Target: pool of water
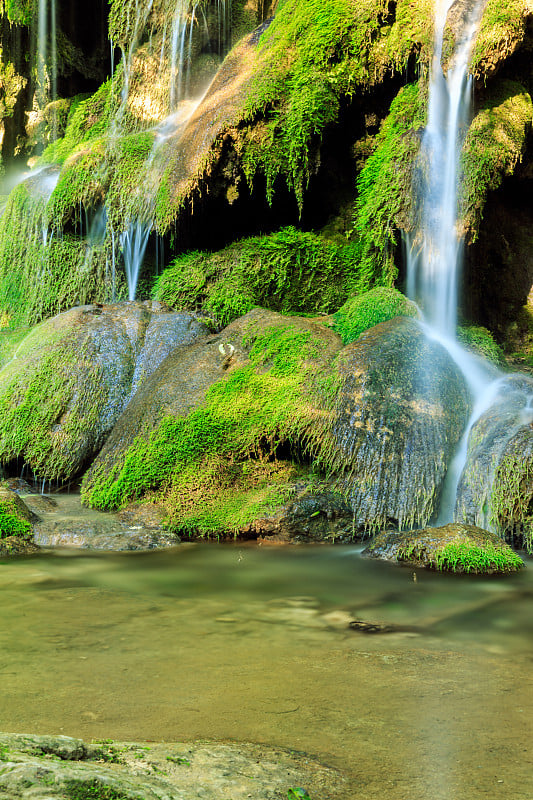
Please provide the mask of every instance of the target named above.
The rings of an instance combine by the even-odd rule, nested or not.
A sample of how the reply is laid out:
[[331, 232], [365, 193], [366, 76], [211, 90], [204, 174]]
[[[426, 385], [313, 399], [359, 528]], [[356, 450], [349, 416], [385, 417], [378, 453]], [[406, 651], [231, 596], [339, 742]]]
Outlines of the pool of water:
[[[213, 739], [269, 743], [308, 752], [350, 774], [354, 798], [473, 800], [500, 797], [529, 800], [533, 795], [531, 764], [533, 701], [530, 680], [533, 658], [533, 564], [516, 577], [481, 579], [417, 572], [363, 559], [358, 548], [328, 546], [280, 548], [193, 544], [151, 553], [90, 554], [64, 550], [1, 563], [0, 729], [11, 732], [60, 733], [87, 738], [168, 741]], [[363, 634], [347, 627], [352, 619], [389, 625], [388, 634]]]

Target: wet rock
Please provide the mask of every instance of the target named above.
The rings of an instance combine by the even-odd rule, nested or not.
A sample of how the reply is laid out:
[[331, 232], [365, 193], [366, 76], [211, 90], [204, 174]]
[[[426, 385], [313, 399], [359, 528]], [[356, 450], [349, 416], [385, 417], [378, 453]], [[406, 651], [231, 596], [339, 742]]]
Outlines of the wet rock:
[[151, 550], [171, 547], [179, 544], [179, 538], [165, 531], [162, 526], [162, 515], [153, 513], [149, 521], [139, 508], [139, 514], [124, 513], [120, 516], [87, 509], [81, 505], [78, 495], [56, 495], [53, 506], [41, 506], [39, 513], [39, 518], [34, 525], [34, 533], [35, 543], [41, 547], [65, 547], [92, 550], [121, 551]]
[[184, 416], [202, 404], [209, 388], [216, 382], [225, 377], [228, 369], [243, 366], [250, 363], [248, 355], [251, 348], [250, 334], [258, 335], [273, 327], [293, 327], [299, 330], [310, 331], [323, 347], [319, 357], [327, 363], [341, 347], [340, 339], [333, 331], [308, 319], [287, 316], [257, 308], [232, 323], [221, 332], [195, 344], [191, 347], [174, 350], [146, 380], [117, 422], [100, 453], [83, 479], [84, 492], [90, 494], [92, 487], [101, 474], [121, 466], [125, 453], [139, 434], [148, 435], [165, 416], [178, 417]]
[[526, 376], [512, 375], [501, 380], [492, 405], [479, 419], [473, 427], [469, 437], [466, 463], [458, 485], [455, 515], [460, 521], [485, 527], [495, 524], [502, 533], [516, 537], [531, 548], [533, 533], [532, 527], [533, 507], [533, 483], [531, 479], [533, 472], [533, 379]]
[[293, 542], [339, 542], [353, 540], [353, 513], [345, 498], [340, 494], [326, 487], [320, 490], [297, 484], [294, 488], [294, 499], [277, 510], [274, 514], [258, 519], [240, 531], [240, 538], [255, 538], [261, 544]]
[[424, 567], [454, 572], [485, 573], [505, 573], [515, 571], [523, 565], [520, 559], [498, 535], [474, 526], [457, 523], [451, 523], [440, 527], [431, 527], [421, 530], [404, 533], [382, 532], [375, 537], [364, 553], [368, 556], [391, 562], [398, 562], [413, 567]]
[[189, 743], [185, 744], [105, 743], [89, 745], [80, 740], [63, 737], [0, 734], [0, 800], [51, 800], [72, 795], [141, 798], [145, 800], [195, 800], [199, 797], [209, 800], [231, 797], [235, 800], [271, 800], [275, 797], [286, 797], [290, 788], [303, 785], [311, 797], [333, 797], [344, 800], [354, 796], [347, 778], [306, 755], [275, 748], [251, 744]]
[[131, 396], [172, 350], [191, 344], [208, 333], [205, 325], [189, 314], [168, 312], [160, 303], [125, 303], [105, 306], [94, 305], [75, 308], [39, 325], [23, 340], [14, 357], [0, 372], [0, 461], [22, 458], [37, 475], [48, 479], [65, 478], [78, 474], [85, 463], [96, 454]]
[[341, 351], [337, 359], [337, 372], [340, 384], [331, 422], [333, 462], [344, 474], [344, 484], [353, 511], [355, 528], [370, 530], [392, 524], [402, 528], [426, 524], [434, 512], [448, 464], [454, 453], [468, 416], [469, 400], [464, 378], [444, 348], [436, 342], [427, 339], [418, 323], [408, 318], [397, 318], [372, 327]]

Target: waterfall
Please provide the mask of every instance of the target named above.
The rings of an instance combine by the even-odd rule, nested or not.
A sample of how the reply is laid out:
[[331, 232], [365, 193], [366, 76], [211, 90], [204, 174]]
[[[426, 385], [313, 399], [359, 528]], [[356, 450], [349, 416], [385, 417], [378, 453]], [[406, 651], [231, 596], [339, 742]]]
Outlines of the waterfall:
[[[38, 108], [43, 111], [48, 102], [57, 100], [57, 9], [56, 0], [39, 0], [38, 5], [37, 38], [36, 66], [37, 78], [37, 87], [36, 91]], [[57, 137], [57, 125], [54, 111], [54, 118], [52, 122], [52, 139]]]

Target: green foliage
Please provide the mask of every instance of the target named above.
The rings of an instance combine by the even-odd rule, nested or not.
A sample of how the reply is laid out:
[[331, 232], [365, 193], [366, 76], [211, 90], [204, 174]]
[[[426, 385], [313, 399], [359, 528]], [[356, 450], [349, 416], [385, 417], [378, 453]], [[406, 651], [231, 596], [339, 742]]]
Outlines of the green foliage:
[[500, 186], [504, 177], [512, 175], [523, 154], [533, 118], [533, 104], [530, 96], [521, 85], [513, 81], [505, 80], [499, 82], [493, 87], [470, 125], [463, 148], [460, 200], [460, 210], [464, 227], [469, 233], [471, 238], [475, 240], [488, 194]]
[[483, 326], [468, 325], [459, 327], [457, 333], [458, 340], [466, 347], [478, 355], [498, 365], [505, 365], [505, 358], [502, 349], [496, 342], [491, 332]]
[[1, 0], [0, 5], [0, 12], [7, 17], [8, 21], [12, 24], [27, 26], [31, 24], [34, 19], [36, 12], [36, 0]]
[[154, 287], [154, 297], [180, 309], [200, 310], [224, 326], [258, 305], [280, 312], [329, 313], [340, 306], [347, 296], [347, 285], [353, 284], [357, 269], [354, 248], [348, 245], [339, 247], [314, 234], [300, 231], [290, 227], [269, 235], [244, 239], [216, 253], [191, 252], [179, 257], [162, 274]]
[[23, 537], [30, 537], [32, 534], [32, 527], [31, 523], [17, 512], [16, 505], [0, 498], [0, 539], [12, 536]]
[[523, 40], [527, 29], [528, 20], [531, 16], [531, 5], [530, 0], [508, 0], [504, 3], [499, 0], [487, 0], [471, 59], [471, 72], [477, 77], [490, 73], [500, 61], [510, 55]]
[[360, 254], [360, 270], [358, 284], [354, 289], [360, 292], [371, 287], [376, 281], [390, 286], [397, 273], [394, 261], [394, 252], [398, 242], [397, 229], [409, 230], [413, 227], [412, 186], [413, 169], [420, 143], [420, 131], [425, 123], [425, 94], [421, 84], [411, 84], [402, 88], [392, 103], [389, 113], [376, 137], [375, 150], [366, 163], [358, 178], [357, 187], [358, 193], [354, 223], [354, 233]]
[[311, 800], [306, 790], [300, 787], [295, 787], [297, 788], [292, 788], [288, 790], [288, 800]]
[[524, 566], [522, 559], [507, 545], [503, 543], [499, 548], [489, 543], [481, 546], [466, 542], [450, 542], [435, 552], [435, 565], [438, 570], [446, 570], [454, 572], [472, 573], [511, 572], [517, 571]]
[[112, 788], [97, 779], [92, 779], [87, 781], [71, 779], [64, 782], [65, 800], [141, 800], [140, 796]]
[[377, 287], [359, 296], [348, 300], [344, 305], [334, 316], [334, 329], [341, 337], [345, 345], [356, 340], [362, 332], [375, 325], [398, 316], [418, 317], [419, 313], [416, 305], [394, 288]]
[[105, 466], [82, 485], [82, 501], [96, 508], [111, 509], [140, 498], [148, 492], [163, 487], [165, 504], [169, 510], [169, 526], [176, 531], [217, 535], [222, 531], [233, 531], [254, 520], [265, 507], [283, 502], [293, 471], [292, 465], [269, 463], [268, 454], [274, 453], [279, 445], [300, 442], [315, 446], [319, 441], [317, 399], [308, 387], [321, 382], [317, 379], [321, 368], [311, 360], [320, 356], [321, 344], [307, 331], [281, 325], [260, 333], [251, 327], [245, 346], [251, 346], [249, 364], [232, 370], [208, 391], [204, 404], [184, 417], [166, 417], [148, 437], [138, 437], [120, 462], [110, 470]]
[[432, 22], [431, 4], [427, 2], [413, 3], [408, 0], [399, 0], [392, 25], [388, 15], [388, 3], [384, 0], [284, 0], [278, 4], [275, 18], [261, 38], [259, 62], [246, 99], [243, 116], [245, 121], [263, 121], [251, 129], [242, 127], [238, 147], [247, 178], [251, 181], [258, 170], [267, 177], [267, 194], [271, 199], [277, 175], [282, 175], [295, 193], [300, 204], [315, 161], [315, 153], [325, 128], [338, 117], [341, 98], [368, 88], [381, 80], [387, 72], [403, 71], [411, 54], [418, 53], [425, 61], [428, 56]]

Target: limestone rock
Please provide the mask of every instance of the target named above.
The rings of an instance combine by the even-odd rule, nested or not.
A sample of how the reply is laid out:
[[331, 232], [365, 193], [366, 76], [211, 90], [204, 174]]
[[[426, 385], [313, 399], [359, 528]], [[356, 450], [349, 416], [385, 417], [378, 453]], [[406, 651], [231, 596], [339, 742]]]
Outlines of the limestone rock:
[[224, 797], [242, 800], [252, 797], [258, 800], [269, 800], [274, 797], [286, 797], [290, 788], [303, 785], [312, 797], [333, 797], [343, 800], [353, 797], [353, 788], [348, 778], [308, 756], [266, 746], [250, 744], [190, 743], [185, 744], [119, 743], [86, 744], [81, 740], [63, 736], [44, 736], [0, 734], [0, 800], [51, 800], [73, 796], [116, 797], [149, 800], [194, 800], [200, 796], [206, 800], [219, 800]]
[[19, 555], [34, 552], [38, 549], [33, 541], [33, 514], [20, 497], [15, 493], [4, 487], [0, 487], [0, 556]]
[[457, 523], [451, 523], [443, 526], [403, 533], [384, 532], [376, 536], [365, 553], [372, 557], [387, 561], [399, 562], [414, 567], [436, 568], [447, 571], [460, 572], [506, 573], [515, 571], [523, 565], [521, 560], [501, 538], [495, 534], [474, 526]]
[[207, 333], [205, 325], [189, 314], [168, 312], [160, 303], [126, 303], [104, 306], [94, 305], [75, 308], [37, 326], [22, 342], [11, 361], [0, 372], [0, 462], [23, 459], [38, 477], [67, 479], [78, 474], [85, 463], [96, 454], [131, 396], [173, 349], [193, 343]]
[[337, 369], [341, 382], [331, 422], [332, 448], [337, 448], [333, 460], [344, 473], [344, 484], [354, 512], [354, 524], [369, 531], [392, 523], [402, 528], [427, 524], [435, 509], [447, 467], [466, 423], [469, 406], [468, 393], [462, 375], [444, 348], [435, 341], [428, 340], [417, 322], [407, 318], [396, 318], [373, 327], [362, 334], [358, 340], [346, 346], [337, 358]]

